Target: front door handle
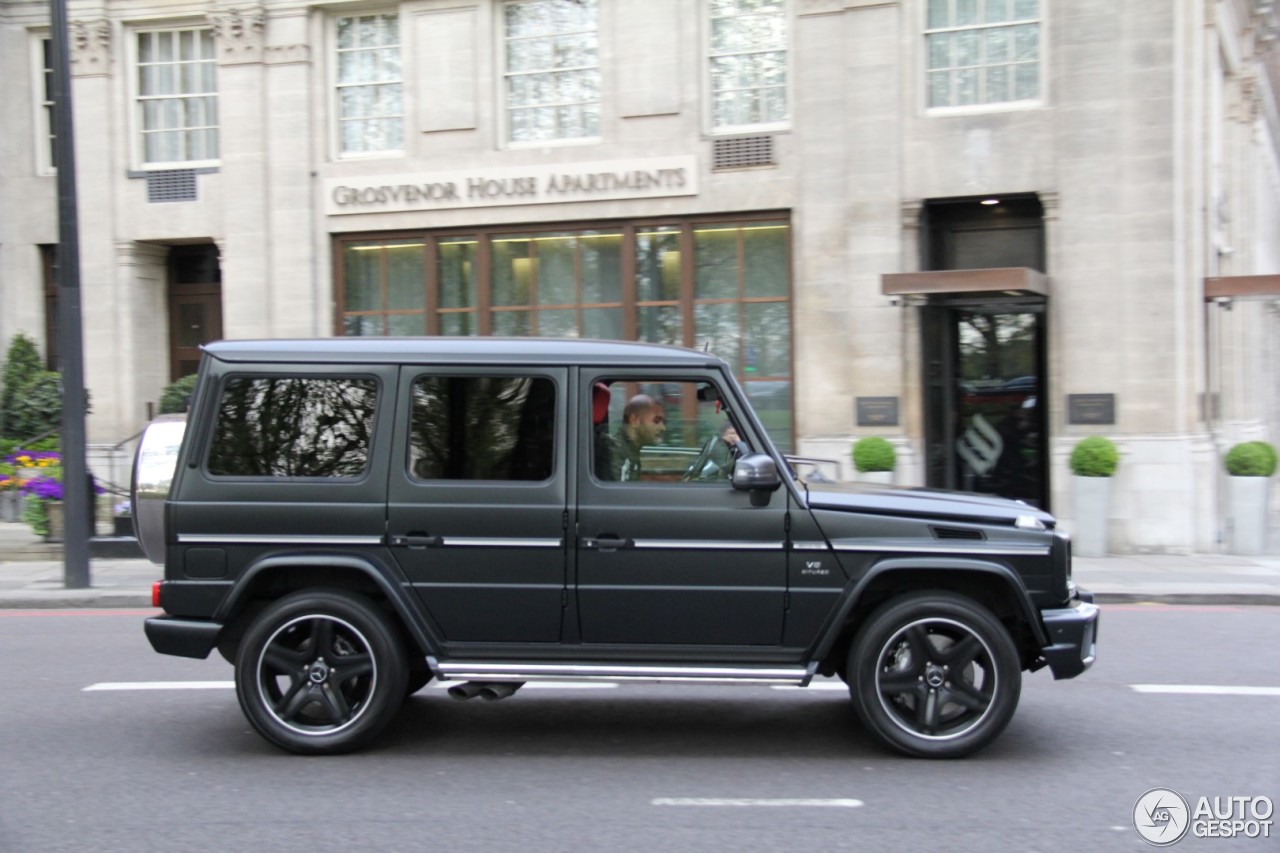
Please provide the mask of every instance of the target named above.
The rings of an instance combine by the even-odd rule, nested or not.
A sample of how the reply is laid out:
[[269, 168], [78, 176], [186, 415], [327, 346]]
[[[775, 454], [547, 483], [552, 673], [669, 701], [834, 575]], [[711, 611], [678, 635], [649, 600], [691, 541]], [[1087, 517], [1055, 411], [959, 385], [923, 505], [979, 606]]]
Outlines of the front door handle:
[[438, 546], [442, 545], [442, 537], [438, 536], [429, 536], [423, 533], [416, 532], [405, 535], [393, 535], [389, 537], [389, 545], [399, 547], [420, 548]]

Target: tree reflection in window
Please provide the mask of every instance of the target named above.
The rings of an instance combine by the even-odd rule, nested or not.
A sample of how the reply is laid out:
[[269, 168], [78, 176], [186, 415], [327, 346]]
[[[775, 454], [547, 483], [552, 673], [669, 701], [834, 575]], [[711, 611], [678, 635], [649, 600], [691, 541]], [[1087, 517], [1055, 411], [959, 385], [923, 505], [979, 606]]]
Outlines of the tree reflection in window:
[[413, 477], [423, 480], [501, 480], [540, 481], [551, 477], [553, 462], [555, 391], [552, 380], [532, 377], [419, 377], [413, 387], [412, 434], [409, 464]]
[[223, 393], [208, 464], [210, 474], [222, 476], [298, 477], [356, 477], [366, 469], [379, 387], [373, 378], [282, 377], [278, 378], [231, 378]]

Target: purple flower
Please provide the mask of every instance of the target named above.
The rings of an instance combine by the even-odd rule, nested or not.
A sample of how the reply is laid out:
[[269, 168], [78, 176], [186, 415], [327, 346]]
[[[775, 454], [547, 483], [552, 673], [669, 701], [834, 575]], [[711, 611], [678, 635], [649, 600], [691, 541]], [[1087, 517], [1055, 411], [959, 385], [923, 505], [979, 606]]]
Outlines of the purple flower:
[[29, 496], [40, 499], [61, 501], [63, 497], [63, 484], [53, 477], [39, 477], [24, 482], [21, 488], [23, 492]]

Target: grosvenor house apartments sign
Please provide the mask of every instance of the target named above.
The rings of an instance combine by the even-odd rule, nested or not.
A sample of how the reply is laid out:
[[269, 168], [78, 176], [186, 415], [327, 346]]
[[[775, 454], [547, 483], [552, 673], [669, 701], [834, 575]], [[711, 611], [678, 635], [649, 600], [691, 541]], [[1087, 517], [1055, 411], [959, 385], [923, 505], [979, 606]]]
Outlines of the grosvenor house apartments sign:
[[632, 160], [407, 174], [334, 178], [325, 180], [326, 214], [331, 215], [375, 213], [528, 204], [627, 199], [697, 194], [697, 164], [694, 155]]

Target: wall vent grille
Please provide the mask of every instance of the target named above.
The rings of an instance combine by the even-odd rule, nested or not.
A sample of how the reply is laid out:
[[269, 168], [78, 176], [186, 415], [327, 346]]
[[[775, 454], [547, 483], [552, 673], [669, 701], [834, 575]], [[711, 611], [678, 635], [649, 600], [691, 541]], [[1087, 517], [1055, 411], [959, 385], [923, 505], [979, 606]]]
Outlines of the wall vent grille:
[[146, 174], [147, 188], [147, 199], [149, 203], [184, 202], [197, 201], [197, 187], [194, 169], [180, 169], [178, 170], [150, 171]]
[[739, 168], [775, 165], [773, 135], [756, 136], [716, 139], [713, 143], [713, 170], [726, 170]]

